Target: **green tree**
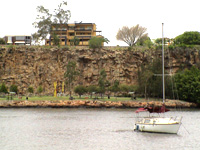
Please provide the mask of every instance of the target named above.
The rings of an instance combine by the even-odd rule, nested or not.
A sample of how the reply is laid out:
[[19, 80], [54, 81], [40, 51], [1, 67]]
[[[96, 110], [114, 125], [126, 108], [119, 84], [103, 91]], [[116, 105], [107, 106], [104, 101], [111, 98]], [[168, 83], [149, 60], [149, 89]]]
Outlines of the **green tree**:
[[118, 80], [115, 80], [113, 84], [113, 87], [112, 85], [110, 89], [112, 93], [113, 92], [114, 92], [114, 96], [117, 97], [116, 93], [120, 91], [119, 82]]
[[122, 29], [119, 29], [117, 35], [116, 34], [116, 39], [122, 41], [126, 43], [131, 47], [135, 45], [139, 39], [140, 39], [146, 36], [147, 38], [148, 34], [145, 33], [147, 29], [141, 26], [140, 27], [138, 23], [137, 25], [130, 28], [126, 26], [123, 26]]
[[10, 88], [10, 92], [14, 92], [17, 93], [18, 91], [18, 89], [16, 85], [11, 85]]
[[31, 87], [28, 87], [28, 91], [29, 93], [33, 93], [34, 91], [33, 87], [29, 86]]
[[[163, 94], [162, 89], [162, 62], [160, 57], [158, 57], [153, 60], [153, 61], [146, 64], [141, 65], [141, 68], [139, 68], [138, 73], [138, 82], [137, 93], [142, 94], [140, 95], [145, 96], [145, 98], [151, 97], [158, 98], [162, 98]], [[174, 92], [176, 92], [173, 89], [174, 82], [172, 77], [167, 75], [168, 74], [165, 69], [165, 75], [166, 73], [165, 80], [165, 88], [166, 98], [175, 98]]]
[[195, 102], [200, 103], [200, 71], [197, 67], [193, 66], [190, 70], [187, 69], [182, 72], [177, 73], [175, 76], [175, 81], [176, 83], [179, 96], [179, 97], [181, 100], [185, 100], [191, 102]]
[[103, 97], [103, 93], [105, 93], [106, 81], [106, 77], [107, 75], [104, 69], [103, 68], [100, 72], [100, 75], [98, 83], [99, 89], [100, 94], [101, 92], [101, 99]]
[[39, 6], [38, 5], [37, 10], [39, 14], [39, 16], [38, 14], [36, 20], [33, 24], [33, 26], [37, 29], [39, 29], [33, 35], [32, 33], [33, 39], [37, 42], [35, 43], [40, 43], [42, 41], [46, 39], [47, 35], [49, 35], [51, 31], [51, 25], [54, 24], [60, 24], [58, 25], [66, 24], [70, 18], [71, 16], [71, 14], [69, 10], [67, 10], [66, 5], [67, 7], [67, 2], [63, 1], [63, 2], [59, 4], [57, 9], [55, 9], [53, 14], [50, 13], [48, 9], [44, 8], [44, 6]]
[[161, 98], [162, 96], [162, 76], [160, 76], [162, 73], [162, 62], [160, 57], [157, 57], [149, 64], [143, 68], [141, 76], [141, 82], [140, 83], [141, 85], [142, 83], [146, 98], [149, 97], [154, 97]]
[[184, 32], [184, 33], [180, 35], [175, 38], [175, 43], [178, 44], [193, 45], [200, 45], [200, 33], [196, 31], [191, 31], [189, 32]]
[[95, 85], [91, 85], [87, 87], [87, 90], [90, 94], [90, 98], [92, 98], [93, 92], [96, 93], [97, 93], [98, 89], [99, 88]]
[[144, 36], [140, 38], [136, 43], [136, 45], [144, 46], [148, 46], [150, 48], [153, 44], [151, 40], [148, 36]]
[[72, 99], [71, 94], [71, 89], [73, 88], [73, 84], [75, 80], [77, 75], [79, 75], [79, 72], [76, 68], [76, 63], [72, 61], [69, 61], [67, 65], [67, 69], [65, 73], [64, 74], [65, 79], [66, 77], [65, 85], [66, 83], [66, 88], [67, 86], [69, 91], [70, 97], [70, 99]]
[[5, 40], [2, 38], [0, 38], [0, 44], [5, 44]]
[[43, 92], [43, 89], [41, 85], [40, 85], [37, 90], [37, 91], [41, 97], [41, 93]]
[[6, 83], [2, 83], [0, 87], [0, 92], [7, 93], [8, 93], [7, 88], [5, 84]]
[[53, 42], [52, 40], [53, 44], [54, 45], [59, 46], [60, 44], [60, 39], [59, 38], [55, 33], [54, 31], [53, 36]]
[[87, 92], [87, 88], [85, 86], [81, 85], [78, 86], [77, 85], [74, 89], [74, 92], [78, 94], [79, 96], [80, 99], [82, 97], [80, 96]]
[[108, 42], [110, 41], [106, 38], [100, 37], [95, 37], [97, 36], [93, 37], [89, 40], [89, 47], [93, 49], [100, 48], [102, 48], [103, 44], [103, 42], [109, 43]]
[[129, 86], [125, 84], [121, 84], [119, 87], [121, 92], [123, 92], [128, 93], [129, 91]]
[[155, 78], [153, 78], [153, 74], [154, 74], [152, 70], [152, 68], [157, 68], [155, 67], [153, 67], [153, 64], [152, 67], [142, 65], [141, 68], [139, 75], [139, 80], [140, 80], [139, 82], [140, 88], [144, 89], [145, 100], [146, 98], [147, 100], [147, 91], [149, 87], [150, 89], [149, 85], [149, 81], [150, 79], [153, 80], [158, 80]]
[[76, 37], [74, 37], [74, 38], [70, 40], [70, 45], [73, 46], [78, 46], [80, 42], [80, 39]]

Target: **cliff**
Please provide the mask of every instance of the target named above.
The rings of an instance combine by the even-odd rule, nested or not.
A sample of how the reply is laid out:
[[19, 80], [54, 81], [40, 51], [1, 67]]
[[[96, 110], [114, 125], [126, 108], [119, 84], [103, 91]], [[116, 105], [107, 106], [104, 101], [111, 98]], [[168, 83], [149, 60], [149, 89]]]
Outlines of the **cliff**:
[[[86, 85], [97, 84], [100, 70], [105, 69], [107, 75], [107, 79], [111, 82], [118, 79], [120, 83], [129, 84], [137, 84], [137, 76], [138, 68], [142, 65], [140, 64], [148, 63], [157, 56], [161, 56], [161, 50], [149, 49], [137, 49], [129, 50], [127, 49], [119, 50], [107, 47], [107, 48], [92, 50], [87, 48], [77, 47], [78, 48], [72, 47], [65, 47], [61, 48], [53, 47], [46, 48], [41, 46], [12, 46], [8, 47], [0, 47], [0, 83], [4, 82], [8, 87], [13, 84], [17, 85], [19, 92], [25, 94], [29, 86], [33, 86], [35, 93], [40, 84], [44, 90], [44, 94], [49, 95], [53, 95], [54, 87], [54, 82], [57, 81], [60, 87], [64, 79], [64, 74], [68, 61], [75, 61], [78, 69], [80, 73], [76, 80], [75, 85], [81, 84]], [[170, 62], [174, 72], [181, 67], [189, 67], [195, 64], [199, 64], [200, 57], [200, 53], [198, 49], [182, 49], [178, 48], [170, 51], [170, 57], [166, 54], [165, 61]], [[169, 63], [166, 63], [166, 70], [169, 68]]]

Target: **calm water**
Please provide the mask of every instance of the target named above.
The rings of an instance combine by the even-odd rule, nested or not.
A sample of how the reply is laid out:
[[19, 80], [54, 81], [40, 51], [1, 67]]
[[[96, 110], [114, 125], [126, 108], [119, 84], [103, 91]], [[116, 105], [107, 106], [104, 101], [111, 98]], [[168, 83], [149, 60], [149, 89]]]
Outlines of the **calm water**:
[[196, 110], [191, 110], [171, 111], [166, 114], [171, 115], [175, 113], [178, 116], [183, 116], [183, 125], [180, 129], [178, 135], [148, 133], [134, 132], [133, 127], [135, 119], [135, 115], [134, 110], [128, 109], [65, 109], [37, 108], [35, 109], [0, 109], [0, 149], [3, 150], [143, 150], [147, 149], [150, 150], [158, 150], [162, 149], [167, 150], [171, 149], [176, 150], [200, 150], [200, 111]]

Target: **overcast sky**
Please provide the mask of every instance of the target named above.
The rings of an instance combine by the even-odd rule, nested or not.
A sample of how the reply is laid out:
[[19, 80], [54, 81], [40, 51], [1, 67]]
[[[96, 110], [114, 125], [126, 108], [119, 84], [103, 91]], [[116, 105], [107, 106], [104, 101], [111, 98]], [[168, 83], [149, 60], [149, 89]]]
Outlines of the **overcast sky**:
[[[102, 30], [102, 35], [110, 40], [109, 46], [114, 46], [118, 45], [122, 46], [126, 46], [126, 43], [116, 40], [116, 35], [119, 29], [125, 26], [131, 27], [138, 24], [143, 27], [146, 27], [150, 38], [153, 39], [160, 38], [162, 35], [162, 23], [164, 23], [164, 36], [169, 38], [173, 38], [187, 31], [200, 31], [200, 9], [200, 0], [66, 0], [68, 3], [68, 8], [71, 12], [71, 18], [68, 23], [73, 23], [74, 21], [86, 23], [95, 23], [97, 26], [97, 30]], [[6, 35], [30, 35], [36, 31], [32, 24], [35, 20], [37, 14], [36, 7], [42, 5], [46, 8], [53, 11], [63, 0], [2, 0], [0, 4], [0, 37], [4, 37]]]

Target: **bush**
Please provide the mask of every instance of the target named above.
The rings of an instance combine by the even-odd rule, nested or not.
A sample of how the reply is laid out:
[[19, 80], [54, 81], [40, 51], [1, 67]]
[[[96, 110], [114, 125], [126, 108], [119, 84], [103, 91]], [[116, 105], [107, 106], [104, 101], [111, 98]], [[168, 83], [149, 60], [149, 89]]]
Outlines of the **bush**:
[[0, 85], [0, 92], [4, 93], [8, 93], [6, 85], [4, 83]]
[[81, 40], [76, 37], [73, 38], [75, 39], [70, 40], [70, 45], [73, 46], [78, 46], [80, 42], [80, 41]]
[[103, 42], [109, 43], [108, 42], [110, 41], [106, 38], [100, 37], [92, 37], [89, 41], [89, 47], [93, 49], [100, 48], [102, 48], [103, 44]]
[[191, 31], [189, 32], [184, 32], [184, 33], [180, 35], [175, 38], [175, 43], [178, 44], [193, 45], [200, 45], [200, 33], [196, 31]]
[[43, 89], [41, 85], [40, 85], [37, 90], [37, 91], [40, 95], [43, 91]]
[[175, 48], [175, 46], [173, 45], [169, 45], [168, 48], [170, 50], [174, 50]]
[[14, 92], [17, 93], [18, 91], [18, 89], [16, 85], [11, 85], [10, 88], [10, 92]]
[[2, 38], [0, 38], [0, 44], [5, 44], [5, 40]]
[[33, 87], [28, 87], [28, 91], [29, 93], [33, 93], [34, 91]]

